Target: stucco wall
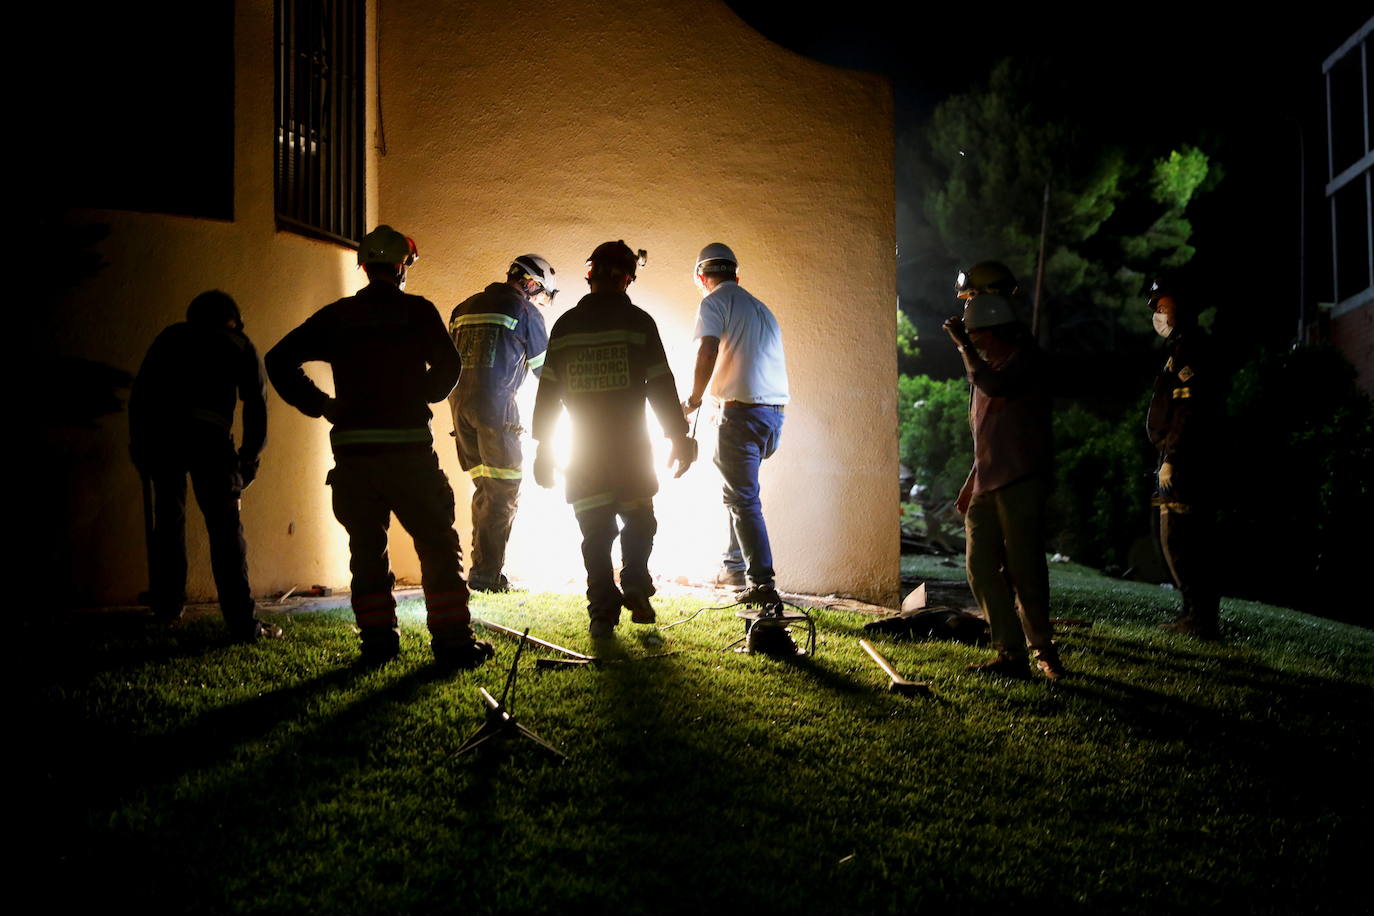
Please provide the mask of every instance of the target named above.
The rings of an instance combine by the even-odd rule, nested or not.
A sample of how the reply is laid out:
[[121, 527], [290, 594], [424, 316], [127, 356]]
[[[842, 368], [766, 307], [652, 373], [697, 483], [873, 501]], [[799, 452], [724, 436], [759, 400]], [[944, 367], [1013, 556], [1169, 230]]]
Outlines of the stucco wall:
[[[81, 211], [66, 216], [72, 224], [107, 223], [111, 234], [97, 248], [107, 266], [65, 298], [50, 324], [58, 339], [34, 342], [66, 356], [95, 361], [134, 373], [159, 330], [183, 318], [188, 301], [204, 290], [220, 287], [235, 297], [244, 315], [247, 332], [261, 353], [323, 303], [354, 291], [360, 283], [353, 252], [341, 246], [275, 230], [273, 196], [273, 4], [267, 0], [240, 0], [235, 7], [235, 196], [232, 222], [114, 211]], [[49, 472], [65, 489], [62, 508], [40, 540], [39, 567], [62, 582], [61, 597], [75, 603], [128, 603], [147, 585], [139, 481], [128, 459], [127, 417], [119, 412], [102, 418], [91, 428], [64, 428], [48, 433]], [[317, 582], [347, 584], [347, 544], [330, 511], [324, 474], [330, 464], [326, 424], [303, 417], [269, 392], [269, 438], [260, 476], [243, 498], [243, 516], [250, 543], [250, 575], [258, 595]], [[202, 521], [192, 505], [188, 520], [189, 594], [204, 598], [214, 594]], [[369, 163], [369, 214], [377, 209], [375, 163]]]
[[[386, 156], [368, 144], [368, 223], [389, 222], [418, 239], [422, 255], [409, 289], [434, 300], [445, 317], [455, 302], [501, 276], [512, 255], [533, 249], [554, 260], [568, 290], [548, 319], [577, 302], [585, 256], [600, 241], [622, 237], [651, 256], [631, 296], [658, 319], [681, 390], [690, 383], [695, 292], [689, 272], [697, 249], [711, 240], [730, 243], [742, 260], [742, 284], [772, 306], [783, 328], [793, 395], [778, 455], [764, 466], [764, 497], [782, 588], [892, 600], [897, 583], [892, 120], [890, 89], [880, 78], [828, 68], [774, 46], [717, 2], [641, 6], [626, 2], [525, 4], [516, 22], [507, 4], [390, 0], [383, 5], [380, 70], [369, 21], [369, 138], [375, 134], [375, 79], [381, 75]], [[158, 330], [180, 319], [194, 294], [218, 286], [235, 296], [261, 353], [319, 306], [362, 285], [350, 250], [275, 230], [272, 196], [272, 3], [245, 0], [236, 4], [235, 212], [231, 222], [109, 211], [70, 213], [72, 223], [107, 222], [112, 234], [98, 248], [108, 267], [68, 295], [49, 324], [60, 332], [36, 346], [133, 372]], [[138, 478], [128, 461], [126, 417], [114, 413], [89, 428], [50, 431], [39, 454], [55, 456], [47, 477], [65, 488], [61, 504], [40, 529], [40, 569], [64, 582], [63, 597], [75, 603], [129, 602], [146, 584]], [[260, 477], [243, 499], [253, 585], [259, 595], [310, 584], [347, 585], [346, 539], [330, 513], [324, 475], [330, 464], [326, 424], [301, 417], [269, 392], [269, 442]], [[666, 481], [657, 503], [661, 527], [653, 567], [660, 576], [700, 578], [714, 572], [725, 531], [709, 423], [701, 423], [703, 461], [680, 481]], [[510, 572], [534, 585], [582, 589], [575, 520], [560, 494], [541, 491], [527, 481], [510, 554]], [[442, 460], [458, 495], [460, 532], [469, 544], [468, 481], [456, 466], [447, 411], [440, 404], [434, 426]], [[200, 519], [193, 508], [188, 522], [191, 595], [214, 594]], [[413, 550], [397, 531], [392, 556], [399, 577], [419, 577]]]
[[[583, 262], [596, 243], [621, 237], [650, 256], [630, 295], [658, 320], [681, 391], [688, 387], [694, 350], [690, 334], [698, 298], [690, 279], [695, 254], [706, 242], [724, 241], [740, 255], [742, 285], [773, 307], [783, 329], [793, 397], [778, 454], [764, 466], [763, 497], [782, 588], [891, 600], [898, 587], [894, 292], [895, 288], [891, 94], [885, 80], [808, 61], [765, 40], [719, 2], [640, 4], [626, 0], [509, 4], [389, 0], [383, 5], [381, 79], [387, 155], [379, 160], [381, 210], [377, 217], [416, 237], [423, 257], [412, 273], [410, 290], [433, 299], [445, 314], [456, 301], [498, 278], [513, 255], [534, 250], [552, 259], [568, 289], [549, 316], [550, 322], [585, 291]], [[704, 460], [680, 481], [666, 481], [657, 503], [661, 528], [652, 569], [660, 575], [710, 575], [726, 532], [717, 474], [709, 460], [714, 434], [702, 424]], [[527, 479], [510, 558], [512, 573], [533, 580], [575, 582], [580, 575], [576, 526], [560, 495], [543, 493]], [[467, 543], [467, 483], [446, 440], [440, 455], [460, 497], [460, 528]]]

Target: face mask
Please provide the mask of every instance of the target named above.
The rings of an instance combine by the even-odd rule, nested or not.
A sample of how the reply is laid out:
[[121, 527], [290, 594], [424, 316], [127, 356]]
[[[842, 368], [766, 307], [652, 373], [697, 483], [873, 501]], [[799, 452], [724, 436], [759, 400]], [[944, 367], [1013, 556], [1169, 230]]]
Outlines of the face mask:
[[1167, 338], [1169, 337], [1173, 329], [1169, 324], [1167, 315], [1161, 312], [1156, 312], [1153, 316], [1152, 320], [1155, 331], [1162, 337]]

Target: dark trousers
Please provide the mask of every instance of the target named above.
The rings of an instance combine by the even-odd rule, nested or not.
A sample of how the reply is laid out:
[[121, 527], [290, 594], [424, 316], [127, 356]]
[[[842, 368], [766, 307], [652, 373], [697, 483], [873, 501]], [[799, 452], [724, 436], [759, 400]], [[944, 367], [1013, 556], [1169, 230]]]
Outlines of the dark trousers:
[[522, 473], [521, 427], [514, 395], [477, 392], [461, 401], [454, 412], [457, 453], [462, 468], [471, 475], [474, 485], [471, 507], [473, 530], [470, 579], [486, 584], [496, 584], [502, 574], [506, 550], [517, 506]]
[[396, 628], [394, 578], [389, 562], [387, 533], [392, 512], [413, 540], [421, 568], [428, 627], [434, 639], [461, 643], [472, 639], [467, 586], [462, 577], [460, 540], [454, 528], [454, 496], [432, 449], [365, 455], [336, 455], [336, 465], [328, 475], [335, 516], [349, 533], [352, 605], [359, 628], [364, 631]]
[[146, 476], [152, 495], [152, 536], [149, 544], [151, 605], [156, 613], [175, 615], [186, 601], [187, 562], [185, 541], [186, 481], [189, 472], [196, 500], [206, 523], [212, 570], [222, 614], [230, 630], [236, 633], [253, 628], [254, 605], [247, 570], [247, 547], [241, 523], [239, 501], [243, 487], [232, 445], [223, 450], [150, 469]]
[[583, 535], [582, 550], [587, 577], [588, 612], [591, 619], [618, 622], [622, 603], [622, 594], [615, 581], [611, 558], [611, 548], [616, 537], [620, 536], [622, 561], [621, 584], [625, 590], [651, 596], [655, 591], [648, 569], [648, 563], [657, 526], [651, 497], [635, 500], [616, 502], [581, 510], [576, 515]]
[[723, 478], [723, 498], [730, 517], [730, 537], [722, 560], [727, 568], [745, 571], [752, 585], [772, 586], [775, 578], [770, 543], [762, 511], [758, 478], [760, 464], [777, 450], [783, 421], [783, 410], [779, 407], [756, 405], [747, 407], [726, 407], [723, 411], [714, 461]]
[[1203, 626], [1214, 627], [1218, 624], [1220, 597], [1209, 556], [1213, 534], [1213, 516], [1211, 512], [1192, 504], [1166, 503], [1159, 506], [1160, 545], [1172, 577], [1181, 594], [1182, 602], [1181, 617]]
[[1028, 646], [1040, 650], [1053, 646], [1049, 610], [1049, 583], [1046, 556], [1046, 507], [1050, 482], [1043, 476], [1030, 476], [1002, 488], [972, 496], [966, 515], [966, 567], [969, 584], [989, 623], [993, 648], [1012, 657], [1026, 659]]

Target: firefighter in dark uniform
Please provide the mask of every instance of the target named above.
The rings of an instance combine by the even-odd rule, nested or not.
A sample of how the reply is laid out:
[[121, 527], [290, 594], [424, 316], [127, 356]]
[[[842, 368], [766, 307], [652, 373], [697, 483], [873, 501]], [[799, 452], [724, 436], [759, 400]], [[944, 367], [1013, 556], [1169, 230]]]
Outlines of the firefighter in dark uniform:
[[[180, 618], [186, 598], [187, 559], [185, 545], [186, 480], [188, 473], [207, 528], [212, 569], [223, 617], [233, 639], [243, 642], [281, 635], [281, 628], [255, 620], [239, 506], [241, 493], [255, 478], [266, 436], [265, 381], [256, 350], [243, 331], [243, 321], [235, 301], [217, 289], [197, 296], [188, 306], [187, 321], [170, 326], [159, 335], [148, 352], [135, 381], [129, 403], [131, 455], [151, 500], [149, 524], [150, 605], [156, 617], [167, 622]], [[243, 400], [243, 442], [236, 452], [231, 432], [236, 402]]]
[[1208, 335], [1198, 327], [1194, 310], [1176, 296], [1164, 280], [1155, 280], [1146, 290], [1156, 331], [1169, 342], [1169, 356], [1155, 381], [1147, 419], [1148, 436], [1160, 455], [1156, 473], [1157, 487], [1151, 504], [1159, 508], [1159, 542], [1182, 601], [1181, 615], [1162, 629], [1203, 639], [1219, 639], [1219, 593], [1210, 554], [1214, 520], [1214, 464], [1217, 446], [1216, 429], [1220, 416], [1217, 371]]
[[[535, 465], [536, 482], [545, 488], [554, 486], [554, 429], [564, 404], [573, 418], [573, 455], [566, 473], [566, 499], [572, 504], [582, 531], [591, 637], [610, 637], [625, 606], [636, 623], [654, 623], [655, 615], [649, 599], [655, 591], [647, 566], [657, 528], [652, 499], [658, 488], [644, 408], [646, 398], [673, 444], [670, 461], [680, 477], [695, 459], [697, 451], [678, 403], [676, 387], [654, 319], [632, 303], [625, 291], [634, 280], [640, 258], [620, 240], [599, 245], [588, 260], [590, 293], [556, 322], [549, 340], [548, 355], [540, 380], [533, 422], [533, 436], [539, 442]], [[617, 535], [621, 540], [622, 569], [619, 589], [614, 579], [610, 550]]]
[[[324, 307], [280, 341], [265, 357], [269, 377], [282, 398], [308, 416], [329, 419], [335, 466], [329, 473], [335, 515], [350, 535], [351, 602], [362, 639], [362, 662], [368, 665], [384, 664], [400, 652], [387, 533], [392, 512], [413, 539], [421, 567], [428, 626], [436, 662], [445, 667], [475, 667], [493, 655], [489, 643], [475, 641], [470, 625], [467, 587], [462, 577], [460, 542], [454, 527], [454, 496], [432, 446], [430, 404], [445, 400], [456, 383], [460, 368], [459, 357], [434, 305], [425, 298], [403, 293], [408, 267], [418, 257], [413, 241], [388, 226], [379, 226], [364, 238], [357, 256], [371, 282], [361, 291]], [[314, 360], [331, 364], [336, 395], [328, 398], [301, 370], [302, 363]]]
[[532, 253], [516, 258], [508, 268], [506, 282], [492, 284], [454, 307], [448, 327], [463, 364], [458, 385], [449, 398], [459, 461], [474, 483], [471, 511], [473, 530], [469, 588], [480, 591], [509, 591], [509, 583], [502, 571], [522, 477], [521, 427], [516, 395], [528, 372], [540, 375], [548, 339], [544, 319], [536, 305], [548, 306], [557, 292], [555, 271], [546, 259]]

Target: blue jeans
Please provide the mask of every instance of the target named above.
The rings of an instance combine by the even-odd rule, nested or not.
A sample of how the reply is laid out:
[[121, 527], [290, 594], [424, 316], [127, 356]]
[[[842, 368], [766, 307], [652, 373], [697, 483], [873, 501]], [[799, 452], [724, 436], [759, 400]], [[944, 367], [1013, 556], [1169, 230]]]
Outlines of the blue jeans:
[[759, 498], [758, 472], [760, 464], [777, 450], [783, 421], [782, 407], [757, 405], [748, 407], [724, 407], [714, 461], [723, 478], [723, 497], [730, 516], [729, 545], [723, 557], [723, 563], [728, 569], [745, 570], [750, 585], [769, 586], [774, 584], [773, 558]]

